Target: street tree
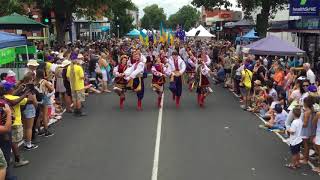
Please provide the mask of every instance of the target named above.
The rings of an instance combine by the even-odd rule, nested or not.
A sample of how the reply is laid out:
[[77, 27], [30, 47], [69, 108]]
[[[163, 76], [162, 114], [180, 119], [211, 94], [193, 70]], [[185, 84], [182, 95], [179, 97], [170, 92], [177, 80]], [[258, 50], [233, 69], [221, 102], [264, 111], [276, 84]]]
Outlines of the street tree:
[[[267, 28], [269, 27], [269, 20], [273, 18], [273, 16], [277, 11], [282, 10], [286, 7], [289, 2], [287, 1], [289, 0], [237, 0], [239, 8], [240, 7], [242, 7], [246, 17], [251, 16], [254, 11], [259, 10], [260, 10], [260, 12], [257, 16], [257, 31], [260, 35], [261, 37], [265, 37], [267, 32]], [[198, 7], [203, 6], [210, 9], [212, 8], [219, 7], [223, 7], [228, 8], [232, 7], [232, 4], [227, 0], [192, 0], [192, 4], [197, 6]]]
[[165, 22], [166, 20], [166, 15], [164, 14], [164, 10], [157, 5], [155, 4], [148, 6], [143, 9], [144, 13], [144, 15], [141, 20], [141, 27], [147, 29], [155, 28], [156, 29], [159, 27], [161, 22]]
[[167, 22], [167, 25], [172, 28], [175, 28], [177, 24], [178, 25], [181, 25], [185, 30], [189, 30], [191, 28], [195, 26], [200, 17], [200, 12], [195, 8], [189, 5], [186, 5], [181, 8], [174, 14], [172, 14], [169, 18]]
[[133, 10], [137, 11], [138, 9], [131, 1], [125, 0], [118, 0], [116, 1], [111, 1], [110, 5], [108, 6], [110, 7], [108, 11], [106, 13], [106, 17], [108, 17], [110, 19], [111, 23], [111, 32], [115, 34], [117, 34], [117, 25], [119, 25], [119, 35], [122, 36], [129, 32], [133, 27], [133, 24], [132, 24], [134, 20], [131, 16], [128, 16], [127, 10]]
[[1, 7], [0, 10], [0, 17], [3, 16], [9, 15], [15, 12], [16, 13], [22, 14], [26, 14], [27, 13], [24, 8], [23, 5], [25, 3], [29, 4], [33, 2], [33, 0], [0, 0]]

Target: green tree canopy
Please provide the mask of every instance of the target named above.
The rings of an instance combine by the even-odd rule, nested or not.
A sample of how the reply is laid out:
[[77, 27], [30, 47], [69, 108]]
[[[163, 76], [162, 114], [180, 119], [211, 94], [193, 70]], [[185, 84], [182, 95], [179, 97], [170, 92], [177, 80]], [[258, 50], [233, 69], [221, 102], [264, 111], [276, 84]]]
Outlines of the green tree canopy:
[[[267, 29], [269, 25], [269, 21], [278, 10], [283, 10], [285, 6], [289, 3], [288, 0], [237, 0], [238, 4], [239, 7], [243, 7], [242, 8], [245, 13], [245, 16], [252, 16], [252, 12], [256, 10], [260, 9], [260, 12], [257, 17], [257, 30], [259, 33], [261, 37], [267, 36], [266, 35]], [[232, 4], [227, 0], [192, 0], [192, 4], [197, 6], [198, 7], [203, 6], [207, 8], [222, 7], [223, 7], [227, 8], [232, 6]]]
[[163, 8], [158, 7], [158, 5], [154, 4], [149, 6], [148, 6], [143, 9], [144, 13], [144, 15], [141, 20], [141, 27], [146, 29], [150, 29], [155, 28], [153, 29], [158, 29], [158, 26], [159, 28], [161, 22], [165, 22], [166, 20], [166, 16], [164, 13], [164, 12]]
[[127, 11], [125, 10], [135, 10], [139, 9], [130, 1], [126, 0], [118, 0], [116, 1], [112, 1], [109, 6], [110, 6], [109, 10], [107, 11], [106, 15], [111, 21], [111, 29], [112, 33], [117, 34], [117, 25], [119, 25], [119, 32], [120, 36], [122, 36], [129, 32], [133, 27], [132, 22], [133, 24], [133, 19], [132, 17], [127, 15]]
[[200, 16], [200, 12], [195, 8], [189, 5], [185, 5], [187, 6], [184, 6], [180, 9], [174, 14], [171, 15], [168, 20], [167, 25], [172, 28], [175, 28], [178, 24], [182, 26], [184, 29], [188, 30], [196, 25], [196, 22], [199, 20]]

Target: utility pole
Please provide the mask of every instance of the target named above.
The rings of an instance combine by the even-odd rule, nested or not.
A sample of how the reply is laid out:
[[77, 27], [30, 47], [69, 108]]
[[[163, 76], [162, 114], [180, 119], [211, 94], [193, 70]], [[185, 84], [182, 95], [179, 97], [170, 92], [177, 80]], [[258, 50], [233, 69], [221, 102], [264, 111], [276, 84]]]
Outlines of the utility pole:
[[119, 17], [117, 15], [117, 28], [118, 38], [119, 40], [119, 26], [120, 28], [119, 21]]

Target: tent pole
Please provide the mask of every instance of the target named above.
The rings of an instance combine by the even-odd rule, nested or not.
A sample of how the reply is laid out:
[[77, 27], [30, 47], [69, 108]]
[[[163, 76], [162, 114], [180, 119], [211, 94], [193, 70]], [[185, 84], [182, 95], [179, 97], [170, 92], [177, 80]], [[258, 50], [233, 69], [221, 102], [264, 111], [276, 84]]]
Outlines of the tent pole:
[[27, 57], [28, 62], [29, 60], [29, 56], [28, 49], [27, 45], [25, 46]]

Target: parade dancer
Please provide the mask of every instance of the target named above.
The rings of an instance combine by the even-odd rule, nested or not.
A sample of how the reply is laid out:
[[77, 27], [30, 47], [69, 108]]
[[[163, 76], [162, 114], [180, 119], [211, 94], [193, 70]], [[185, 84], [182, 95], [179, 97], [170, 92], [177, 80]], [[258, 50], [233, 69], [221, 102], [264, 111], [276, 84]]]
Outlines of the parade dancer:
[[195, 75], [197, 87], [197, 98], [198, 104], [200, 107], [204, 107], [204, 102], [206, 97], [209, 93], [209, 86], [210, 84], [208, 78], [210, 71], [210, 70], [206, 64], [201, 56], [199, 56], [198, 61], [199, 63], [196, 72], [196, 77]]
[[124, 55], [122, 55], [120, 59], [121, 59], [121, 61], [119, 65], [115, 67], [113, 72], [115, 76], [115, 78], [114, 83], [115, 81], [114, 91], [119, 95], [120, 99], [120, 109], [123, 109], [124, 105], [125, 97], [125, 93], [127, 84], [127, 80], [125, 78], [125, 72], [128, 66], [127, 67], [128, 56]]
[[168, 74], [166, 66], [162, 63], [160, 57], [156, 57], [156, 61], [154, 65], [153, 65], [151, 70], [153, 75], [152, 81], [152, 85], [153, 91], [155, 91], [158, 95], [158, 99], [157, 104], [158, 108], [161, 108], [161, 104], [162, 96], [164, 88], [165, 78], [166, 78], [166, 74]]
[[125, 73], [126, 77], [125, 78], [128, 82], [130, 88], [137, 93], [138, 102], [137, 103], [137, 110], [142, 110], [142, 100], [144, 96], [144, 81], [143, 76], [145, 64], [142, 62], [141, 61], [141, 55], [140, 51], [134, 51], [132, 55], [131, 61], [132, 65], [131, 67], [126, 69]]
[[186, 65], [185, 63], [178, 54], [178, 52], [174, 51], [168, 62], [168, 65], [170, 69], [170, 84], [169, 89], [171, 90], [173, 99], [174, 100], [176, 101], [176, 107], [179, 108], [180, 104], [180, 99], [182, 92], [182, 76], [185, 71], [186, 67]]
[[192, 92], [194, 81], [195, 71], [197, 63], [197, 59], [196, 58], [191, 51], [188, 52], [189, 56], [189, 57], [186, 64], [186, 68], [187, 78], [188, 88], [190, 92]]

